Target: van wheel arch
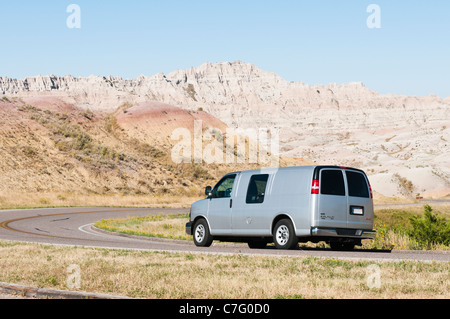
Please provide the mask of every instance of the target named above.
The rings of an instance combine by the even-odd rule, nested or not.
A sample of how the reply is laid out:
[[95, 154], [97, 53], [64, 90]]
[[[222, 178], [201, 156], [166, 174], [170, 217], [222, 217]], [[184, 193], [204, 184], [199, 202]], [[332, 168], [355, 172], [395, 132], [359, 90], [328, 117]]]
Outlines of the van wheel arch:
[[272, 236], [274, 233], [274, 229], [277, 223], [281, 220], [285, 219], [289, 219], [294, 227], [295, 230], [295, 225], [291, 217], [285, 213], [282, 213], [278, 215], [273, 219], [271, 227], [271, 232]]
[[205, 216], [197, 216], [192, 222], [193, 227], [198, 221], [202, 219], [206, 221], [207, 224], [209, 229], [210, 229], [208, 220], [207, 219]]

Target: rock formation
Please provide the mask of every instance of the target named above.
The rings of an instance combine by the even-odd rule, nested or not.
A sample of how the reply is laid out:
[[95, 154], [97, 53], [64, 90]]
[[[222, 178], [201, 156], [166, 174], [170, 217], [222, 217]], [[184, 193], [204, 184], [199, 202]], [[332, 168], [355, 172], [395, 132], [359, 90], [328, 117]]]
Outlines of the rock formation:
[[300, 82], [289, 82], [274, 73], [264, 71], [253, 65], [237, 61], [212, 64], [206, 63], [198, 67], [175, 71], [166, 75], [162, 73], [151, 76], [142, 75], [134, 79], [94, 76], [76, 78], [72, 76], [36, 76], [18, 80], [0, 77], [0, 93], [7, 97], [28, 97], [53, 96], [80, 107], [111, 112], [123, 103], [137, 104], [152, 101], [166, 103], [191, 111], [205, 111], [234, 129], [263, 128], [279, 130], [281, 155], [306, 158], [322, 164], [335, 164], [361, 167], [368, 172], [375, 190], [386, 196], [415, 196], [418, 192], [423, 196], [444, 196], [450, 194], [450, 96], [444, 99], [433, 95], [422, 97], [380, 94], [367, 88], [361, 83], [317, 85], [313, 86]]

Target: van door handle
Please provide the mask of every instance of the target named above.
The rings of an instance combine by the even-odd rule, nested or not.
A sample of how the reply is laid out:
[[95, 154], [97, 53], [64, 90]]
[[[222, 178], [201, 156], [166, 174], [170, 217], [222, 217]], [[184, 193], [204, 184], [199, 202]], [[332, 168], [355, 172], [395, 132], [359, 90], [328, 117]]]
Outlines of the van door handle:
[[230, 199], [230, 208], [232, 208], [232, 199]]

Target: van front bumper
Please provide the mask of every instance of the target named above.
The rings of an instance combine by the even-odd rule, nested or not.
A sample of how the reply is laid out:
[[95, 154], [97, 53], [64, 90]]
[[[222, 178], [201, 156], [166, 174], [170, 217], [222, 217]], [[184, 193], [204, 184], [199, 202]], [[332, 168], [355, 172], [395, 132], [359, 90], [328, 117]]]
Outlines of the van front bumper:
[[192, 235], [192, 222], [188, 222], [186, 225], [186, 234], [188, 235]]
[[374, 239], [376, 235], [376, 231], [372, 230], [345, 229], [327, 228], [315, 227], [311, 229], [311, 235], [321, 237], [335, 237], [348, 238], [369, 239]]

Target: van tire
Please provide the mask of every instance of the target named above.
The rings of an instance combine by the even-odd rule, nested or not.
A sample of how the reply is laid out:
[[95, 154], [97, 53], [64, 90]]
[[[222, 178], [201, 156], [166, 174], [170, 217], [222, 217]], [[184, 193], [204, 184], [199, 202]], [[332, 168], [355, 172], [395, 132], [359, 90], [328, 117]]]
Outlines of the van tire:
[[273, 230], [273, 240], [275, 245], [277, 249], [287, 250], [296, 248], [298, 244], [298, 239], [295, 232], [292, 222], [288, 219], [282, 219], [277, 222]]
[[194, 244], [198, 247], [210, 247], [213, 241], [213, 237], [210, 233], [208, 224], [206, 220], [202, 218], [198, 220], [195, 224], [193, 228], [193, 236]]

